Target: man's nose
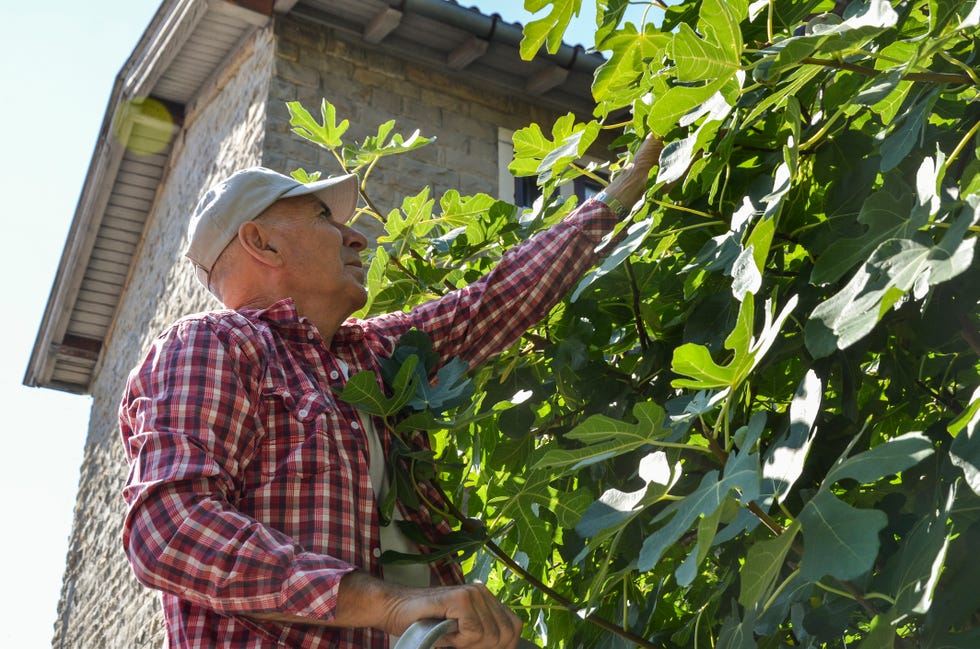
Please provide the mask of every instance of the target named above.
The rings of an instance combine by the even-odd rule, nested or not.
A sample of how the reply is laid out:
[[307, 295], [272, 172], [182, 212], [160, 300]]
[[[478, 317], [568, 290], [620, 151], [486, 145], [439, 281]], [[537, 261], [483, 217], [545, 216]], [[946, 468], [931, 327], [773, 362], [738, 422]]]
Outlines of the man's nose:
[[344, 244], [358, 251], [366, 250], [367, 244], [367, 240], [365, 236], [357, 230], [346, 225], [344, 225]]

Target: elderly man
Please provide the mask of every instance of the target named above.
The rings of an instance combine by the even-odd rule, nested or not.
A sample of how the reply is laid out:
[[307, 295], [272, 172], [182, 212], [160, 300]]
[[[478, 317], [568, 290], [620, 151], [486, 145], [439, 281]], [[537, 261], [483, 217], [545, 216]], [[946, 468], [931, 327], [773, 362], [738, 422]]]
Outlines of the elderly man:
[[[393, 525], [381, 526], [377, 507], [389, 485], [385, 461], [389, 440], [383, 427], [334, 395], [350, 375], [362, 371], [380, 372], [379, 360], [391, 354], [400, 335], [414, 328], [426, 332], [443, 362], [458, 356], [473, 366], [508, 346], [545, 314], [598, 259], [596, 246], [641, 195], [661, 144], [651, 139], [642, 144], [633, 162], [600, 194], [555, 226], [507, 252], [496, 267], [478, 282], [411, 310], [360, 320], [349, 317], [365, 303], [364, 237], [346, 224], [357, 204], [357, 179], [349, 175], [304, 185], [262, 167], [243, 170], [212, 189], [198, 205], [190, 223], [187, 254], [202, 282], [227, 308], [185, 317], [164, 331], [129, 377], [120, 409], [121, 432], [130, 464], [123, 544], [138, 580], [162, 593], [169, 647], [213, 647], [382, 648], [417, 619], [455, 618], [459, 630], [443, 639], [447, 646], [482, 648], [517, 646], [521, 621], [480, 584], [464, 584], [458, 565], [450, 560], [403, 569], [380, 565], [382, 549], [421, 552]], [[412, 520], [432, 540], [449, 530], [423, 507], [417, 511], [399, 508], [394, 517]]]

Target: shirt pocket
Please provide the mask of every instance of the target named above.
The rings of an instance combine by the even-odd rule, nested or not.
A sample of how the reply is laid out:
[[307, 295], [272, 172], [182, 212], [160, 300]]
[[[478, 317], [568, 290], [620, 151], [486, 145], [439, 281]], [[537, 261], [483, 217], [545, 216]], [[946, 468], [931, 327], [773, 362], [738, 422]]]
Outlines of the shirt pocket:
[[311, 477], [335, 469], [338, 464], [338, 451], [333, 435], [331, 420], [335, 419], [333, 403], [320, 390], [290, 390], [286, 388], [277, 388], [264, 395], [267, 417], [267, 434], [262, 451], [262, 475], [264, 479], [283, 480], [292, 477]]

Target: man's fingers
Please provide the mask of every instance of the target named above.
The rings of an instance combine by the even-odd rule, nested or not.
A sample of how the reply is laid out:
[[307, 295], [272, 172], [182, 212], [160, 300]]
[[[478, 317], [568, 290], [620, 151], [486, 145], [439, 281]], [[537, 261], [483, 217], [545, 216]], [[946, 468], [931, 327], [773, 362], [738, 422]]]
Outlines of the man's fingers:
[[644, 194], [648, 177], [651, 169], [658, 160], [663, 147], [663, 142], [657, 137], [650, 135], [644, 139], [630, 163], [626, 165], [620, 173], [616, 174], [606, 188], [605, 193], [609, 196], [618, 200], [625, 206], [631, 206]]
[[516, 647], [523, 624], [519, 617], [497, 599], [482, 584], [473, 584], [458, 588], [452, 594], [453, 600], [447, 608], [446, 615], [457, 620], [458, 629], [456, 633], [446, 635], [437, 646], [442, 646], [472, 649], [491, 649]]
[[659, 162], [659, 158], [664, 146], [663, 141], [659, 138], [652, 135], [648, 135], [641, 144], [633, 158], [632, 164], [636, 171], [646, 177], [653, 166]]

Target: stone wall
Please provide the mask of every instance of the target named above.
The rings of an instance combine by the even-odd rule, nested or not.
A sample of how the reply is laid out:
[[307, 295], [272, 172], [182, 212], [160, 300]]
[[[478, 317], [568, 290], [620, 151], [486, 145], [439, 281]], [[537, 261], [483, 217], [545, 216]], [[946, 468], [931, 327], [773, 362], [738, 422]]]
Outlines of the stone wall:
[[197, 282], [183, 254], [184, 234], [191, 211], [207, 185], [239, 167], [259, 163], [266, 118], [265, 105], [272, 68], [274, 39], [269, 29], [259, 32], [248, 44], [254, 52], [235, 69], [226, 71], [229, 80], [223, 91], [195, 108], [191, 120], [178, 135], [166, 174], [159, 188], [133, 272], [130, 277], [92, 389], [93, 402], [64, 581], [53, 645], [56, 649], [158, 649], [164, 640], [158, 595], [140, 586], [130, 572], [119, 537], [125, 509], [120, 493], [128, 472], [118, 431], [117, 412], [123, 385], [131, 367], [135, 366], [159, 331], [182, 315], [216, 306], [214, 300]]
[[333, 155], [311, 144], [291, 132], [286, 101], [298, 101], [317, 118], [324, 97], [337, 108], [337, 118], [351, 121], [344, 140], [356, 142], [376, 133], [378, 125], [395, 118], [395, 131], [407, 136], [418, 128], [423, 136], [437, 137], [436, 142], [411, 152], [380, 160], [370, 175], [368, 192], [383, 215], [400, 204], [405, 196], [414, 195], [428, 185], [436, 198], [450, 188], [466, 193], [484, 192], [498, 195], [498, 127], [515, 130], [535, 121], [549, 125], [558, 115], [467, 79], [465, 73], [446, 74], [348, 40], [344, 33], [286, 17], [277, 22], [276, 74], [270, 89], [265, 164], [285, 173], [314, 160], [315, 168], [329, 175], [341, 172]]
[[300, 166], [333, 175], [341, 171], [332, 155], [291, 134], [285, 102], [296, 99], [317, 115], [323, 96], [338, 107], [338, 117], [352, 121], [348, 137], [363, 139], [388, 119], [397, 119], [399, 132], [407, 135], [417, 128], [438, 142], [411, 153], [382, 161], [371, 175], [371, 196], [385, 213], [428, 184], [436, 197], [451, 187], [466, 192], [497, 192], [497, 127], [515, 130], [535, 120], [548, 125], [556, 116], [524, 102], [467, 82], [463, 75], [451, 76], [364, 47], [327, 28], [280, 17], [245, 44], [248, 54], [234, 58], [220, 91], [205, 91], [188, 109], [189, 120], [179, 134], [124, 295], [93, 386], [93, 404], [53, 645], [57, 649], [137, 649], [161, 647], [163, 631], [157, 595], [136, 584], [119, 544], [124, 505], [119, 493], [128, 475], [117, 426], [117, 409], [124, 380], [160, 330], [178, 317], [217, 305], [195, 280], [188, 262], [182, 257], [184, 232], [191, 210], [206, 187], [240, 167], [260, 163], [286, 173]]

